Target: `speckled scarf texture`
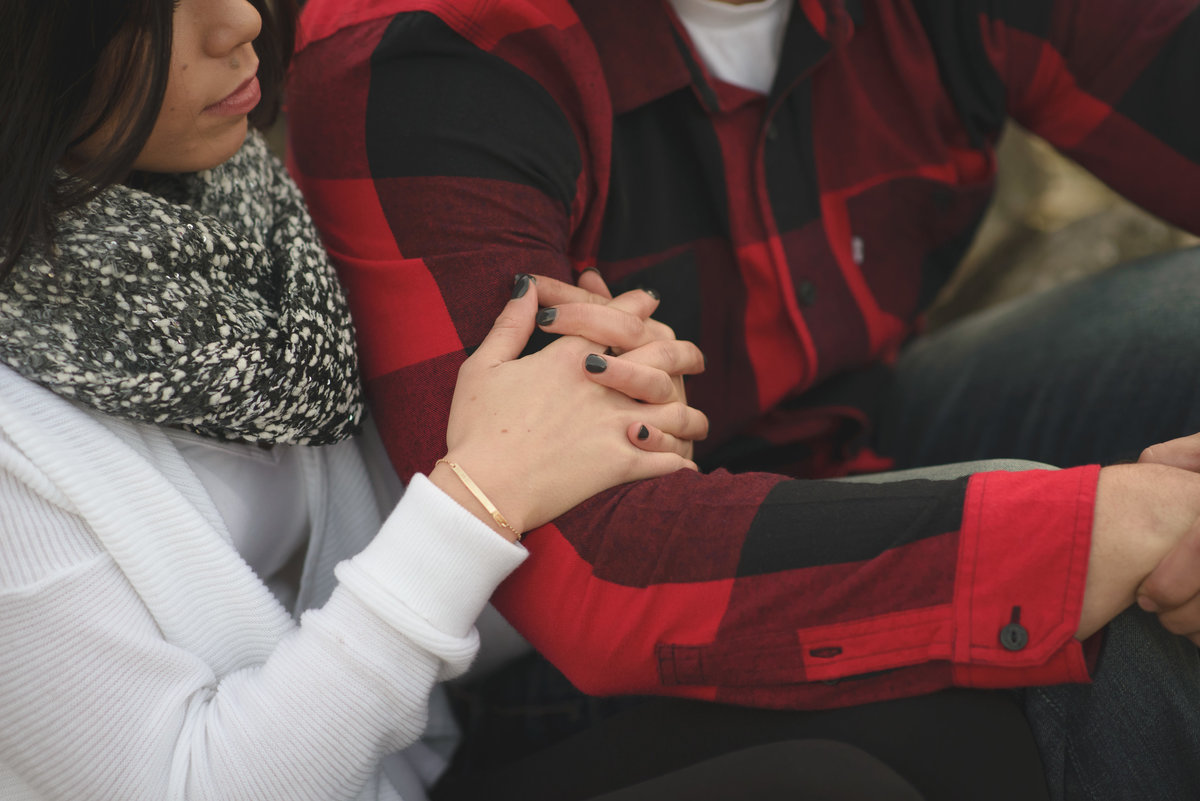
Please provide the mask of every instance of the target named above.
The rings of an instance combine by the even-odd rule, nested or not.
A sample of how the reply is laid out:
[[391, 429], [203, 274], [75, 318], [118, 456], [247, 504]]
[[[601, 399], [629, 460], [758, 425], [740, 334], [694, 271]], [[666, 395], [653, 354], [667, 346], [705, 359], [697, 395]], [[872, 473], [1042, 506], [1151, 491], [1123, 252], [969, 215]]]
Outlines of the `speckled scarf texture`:
[[154, 176], [143, 190], [117, 185], [59, 220], [51, 248], [25, 253], [0, 286], [0, 361], [55, 393], [110, 415], [184, 429], [215, 438], [267, 444], [327, 444], [355, 433], [363, 411], [353, 332], [346, 301], [294, 184], [258, 134], [252, 134], [234, 158], [214, 169], [194, 174]]

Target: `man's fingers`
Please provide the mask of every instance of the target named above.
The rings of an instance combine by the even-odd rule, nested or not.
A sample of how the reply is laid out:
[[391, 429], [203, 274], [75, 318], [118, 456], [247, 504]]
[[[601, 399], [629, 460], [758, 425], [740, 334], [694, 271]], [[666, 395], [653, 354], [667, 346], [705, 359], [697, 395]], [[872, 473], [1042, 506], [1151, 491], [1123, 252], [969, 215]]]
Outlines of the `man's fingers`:
[[515, 280], [512, 299], [506, 304], [487, 335], [467, 362], [491, 365], [517, 358], [527, 343], [534, 328], [534, 320], [538, 304], [538, 288], [530, 276], [521, 274]]
[[1200, 637], [1200, 596], [1196, 596], [1186, 603], [1163, 613], [1159, 615], [1159, 619], [1163, 626], [1170, 632], [1193, 639]]
[[1138, 463], [1154, 463], [1167, 465], [1195, 472], [1200, 472], [1200, 434], [1193, 434], [1154, 445], [1145, 449], [1138, 459]]
[[1191, 529], [1158, 564], [1137, 590], [1137, 599], [1140, 606], [1148, 611], [1163, 612], [1179, 608], [1190, 602], [1200, 594], [1200, 521], [1192, 524]]

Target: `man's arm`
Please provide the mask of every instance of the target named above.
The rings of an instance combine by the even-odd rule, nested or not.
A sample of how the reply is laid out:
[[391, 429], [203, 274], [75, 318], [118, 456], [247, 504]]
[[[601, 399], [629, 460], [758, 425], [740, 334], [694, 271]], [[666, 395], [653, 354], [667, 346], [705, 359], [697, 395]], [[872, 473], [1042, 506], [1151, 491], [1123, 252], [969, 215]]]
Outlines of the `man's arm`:
[[[789, 479], [772, 474], [679, 473], [604, 493], [527, 538], [532, 556], [495, 599], [507, 617], [582, 688], [590, 692], [667, 693], [762, 705], [830, 706], [929, 691], [949, 685], [1005, 686], [1087, 679], [1082, 650], [1075, 639], [1086, 573], [1097, 468], [1068, 471], [981, 475], [956, 481], [920, 481], [871, 486]], [[604, 212], [610, 119], [601, 70], [569, 8], [543, 3], [536, 12], [517, 2], [493, 4], [487, 17], [419, 11], [362, 23], [326, 38], [315, 35], [296, 60], [290, 115], [293, 163], [349, 292], [359, 332], [369, 396], [401, 478], [428, 468], [444, 449], [444, 421], [457, 367], [483, 335], [515, 272], [540, 273], [567, 280], [589, 263]], [[1010, 624], [1027, 633], [1018, 648], [1001, 640]], [[310, 0], [309, 13], [336, 5]]]
[[[979, 44], [956, 72], [975, 76], [970, 92], [980, 97], [1002, 92], [1007, 110], [1018, 121], [1079, 162], [1132, 201], [1194, 233], [1200, 233], [1200, 110], [1192, 100], [1200, 91], [1200, 3], [1195, 0], [1106, 0], [1098, 4], [1067, 0], [1038, 4], [1021, 4], [983, 0], [952, 24], [966, 25], [953, 34], [958, 41]], [[1167, 629], [1200, 641], [1200, 527], [1183, 537], [1138, 591], [1139, 604], [1158, 614]], [[1198, 438], [1186, 437], [1148, 448], [1138, 462], [1174, 466], [1190, 472], [1200, 470]], [[1140, 470], [1121, 477], [1133, 482], [1146, 474]], [[1111, 513], [1139, 515], [1135, 507]], [[1178, 508], [1181, 499], [1171, 499], [1166, 507]]]
[[982, 36], [959, 39], [978, 42], [974, 93], [1001, 92], [1012, 117], [1075, 160], [1132, 201], [1194, 233], [1200, 233], [1200, 209], [1196, 188], [1200, 183], [1200, 109], [1194, 101], [1200, 91], [1200, 5], [1196, 0], [1060, 0], [1044, 3], [1015, 3], [1002, 0], [979, 0], [977, 14], [964, 15]]

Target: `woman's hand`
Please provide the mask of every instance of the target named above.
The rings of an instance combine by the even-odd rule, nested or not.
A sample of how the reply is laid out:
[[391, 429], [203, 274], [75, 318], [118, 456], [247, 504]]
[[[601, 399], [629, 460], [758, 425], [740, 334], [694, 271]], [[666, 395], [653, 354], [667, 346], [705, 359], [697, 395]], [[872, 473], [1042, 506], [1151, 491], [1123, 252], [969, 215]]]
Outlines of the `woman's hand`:
[[[526, 278], [518, 280], [518, 289], [481, 345], [460, 368], [447, 431], [448, 459], [460, 465], [517, 531], [525, 531], [551, 520], [600, 491], [625, 482], [667, 474], [682, 468], [697, 469], [682, 453], [689, 443], [707, 434], [707, 421], [703, 414], [678, 401], [642, 404], [637, 397], [654, 400], [669, 394], [662, 387], [671, 380], [667, 369], [689, 374], [703, 370], [703, 357], [688, 343], [649, 342], [620, 357], [603, 357], [606, 368], [590, 374], [585, 366], [588, 356], [600, 356], [602, 347], [580, 337], [563, 337], [537, 353], [517, 359], [534, 326], [539, 288]], [[512, 535], [499, 527], [447, 466], [438, 464], [429, 476], [433, 482], [501, 534]]]
[[626, 292], [614, 299], [598, 273], [589, 269], [581, 275], [579, 285], [575, 286], [544, 276], [534, 276], [539, 290], [539, 302], [544, 307], [538, 317], [538, 326], [549, 333], [584, 336], [616, 353], [621, 353], [656, 340], [675, 340], [674, 331], [668, 326], [649, 317], [659, 306], [659, 295], [652, 290], [637, 289]]
[[[633, 397], [652, 403], [687, 402], [683, 377], [698, 357], [703, 366], [704, 356], [692, 343], [677, 341], [671, 327], [649, 318], [659, 305], [659, 295], [651, 290], [632, 290], [614, 299], [597, 270], [586, 270], [580, 277], [578, 287], [544, 276], [535, 276], [539, 291], [539, 302], [545, 306], [539, 313], [537, 323], [547, 333], [580, 336], [605, 347], [606, 354], [619, 355], [617, 359], [605, 359], [591, 368], [594, 380], [613, 386], [606, 378], [611, 370], [622, 376], [629, 369], [626, 365], [640, 362], [652, 353], [659, 368], [652, 380], [656, 383], [653, 391], [624, 390]], [[639, 445], [660, 448], [660, 433], [652, 429], [639, 430]], [[685, 441], [681, 453], [690, 459], [693, 451], [692, 441]], [[637, 381], [623, 385], [629, 388], [642, 386]]]

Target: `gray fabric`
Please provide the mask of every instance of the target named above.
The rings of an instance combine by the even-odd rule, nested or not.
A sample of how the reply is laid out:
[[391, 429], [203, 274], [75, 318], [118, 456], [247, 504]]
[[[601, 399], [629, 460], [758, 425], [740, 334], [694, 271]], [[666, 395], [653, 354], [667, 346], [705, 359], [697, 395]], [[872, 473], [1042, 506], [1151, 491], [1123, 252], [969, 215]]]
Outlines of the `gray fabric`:
[[357, 430], [363, 406], [348, 307], [298, 191], [259, 134], [252, 134], [233, 158], [216, 168], [195, 174], [152, 177], [146, 191], [118, 185], [58, 219], [51, 248], [25, 252], [0, 288], [0, 361], [53, 392], [114, 416], [190, 430], [205, 436], [263, 443], [320, 444], [342, 440]]
[[834, 480], [845, 482], [866, 483], [882, 483], [915, 479], [936, 480], [952, 480], [979, 472], [1035, 470], [1042, 469], [1058, 469], [1053, 466], [1021, 459], [986, 459], [941, 465], [843, 477]]

